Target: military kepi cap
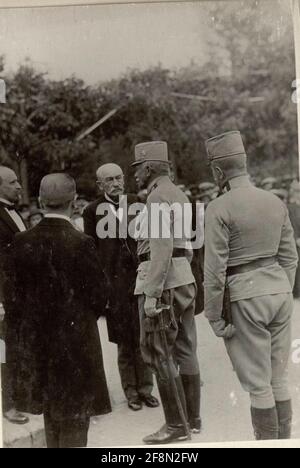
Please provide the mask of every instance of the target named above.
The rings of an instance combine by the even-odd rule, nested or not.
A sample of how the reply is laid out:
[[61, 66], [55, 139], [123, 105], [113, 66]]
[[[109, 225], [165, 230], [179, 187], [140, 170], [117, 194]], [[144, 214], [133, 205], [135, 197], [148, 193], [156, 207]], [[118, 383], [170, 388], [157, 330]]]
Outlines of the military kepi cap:
[[141, 143], [135, 146], [135, 162], [131, 165], [134, 166], [147, 162], [162, 162], [170, 164], [168, 157], [168, 146], [166, 142], [162, 141], [153, 141]]
[[239, 131], [232, 131], [214, 137], [207, 140], [205, 144], [209, 160], [209, 162], [215, 161], [227, 158], [229, 157], [241, 155], [246, 156], [245, 148], [243, 142], [242, 137]]

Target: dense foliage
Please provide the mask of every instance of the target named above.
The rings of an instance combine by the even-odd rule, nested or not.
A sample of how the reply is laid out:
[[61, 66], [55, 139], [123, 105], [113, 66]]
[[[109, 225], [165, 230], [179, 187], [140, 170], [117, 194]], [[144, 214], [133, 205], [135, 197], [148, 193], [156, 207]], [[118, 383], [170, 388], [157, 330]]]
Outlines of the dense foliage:
[[[256, 176], [280, 175], [298, 171], [296, 105], [291, 101], [292, 85], [295, 75], [292, 22], [287, 14], [279, 15], [275, 22], [268, 21], [268, 11], [262, 11], [255, 2], [248, 1], [238, 12], [232, 5], [213, 7], [210, 16], [211, 26], [215, 32], [214, 39], [210, 44], [210, 60], [203, 66], [192, 63], [184, 69], [168, 70], [160, 66], [144, 71], [132, 70], [120, 78], [91, 87], [75, 77], [56, 82], [35, 70], [27, 61], [13, 74], [5, 75], [5, 59], [0, 59], [0, 77], [5, 79], [7, 86], [7, 103], [0, 105], [0, 163], [19, 166], [27, 195], [36, 195], [41, 177], [50, 171], [67, 170], [76, 177], [80, 192], [93, 197], [96, 166], [111, 161], [119, 163], [129, 175], [135, 143], [150, 139], [163, 139], [169, 141], [170, 155], [175, 165], [178, 182], [188, 184], [197, 183], [211, 178], [206, 164], [205, 139], [223, 131], [238, 129], [243, 133], [248, 152], [251, 172]], [[119, 110], [113, 117], [80, 142], [75, 141], [79, 134], [115, 107]], [[129, 185], [134, 186], [129, 176]]]

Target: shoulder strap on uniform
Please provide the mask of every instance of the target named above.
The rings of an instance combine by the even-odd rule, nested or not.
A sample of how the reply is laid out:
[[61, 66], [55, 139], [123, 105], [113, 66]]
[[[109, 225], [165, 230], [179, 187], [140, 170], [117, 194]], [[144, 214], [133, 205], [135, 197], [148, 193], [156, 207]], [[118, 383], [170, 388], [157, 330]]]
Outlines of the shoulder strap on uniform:
[[148, 194], [149, 195], [156, 189], [158, 188], [158, 184], [156, 182], [151, 188]]

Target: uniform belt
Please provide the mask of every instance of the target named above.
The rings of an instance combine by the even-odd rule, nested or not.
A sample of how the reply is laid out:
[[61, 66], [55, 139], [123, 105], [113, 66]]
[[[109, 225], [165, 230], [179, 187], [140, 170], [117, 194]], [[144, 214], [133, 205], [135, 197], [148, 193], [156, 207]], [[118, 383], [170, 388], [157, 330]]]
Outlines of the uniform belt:
[[231, 276], [248, 272], [261, 268], [273, 265], [277, 262], [277, 258], [276, 257], [273, 257], [269, 258], [262, 258], [258, 259], [246, 264], [229, 267], [227, 269], [227, 276]]
[[[177, 248], [176, 247], [173, 251], [172, 258], [176, 258], [187, 257], [189, 256], [189, 251], [185, 249]], [[150, 252], [143, 254], [138, 256], [139, 263], [141, 263], [152, 260], [151, 259], [151, 255]]]

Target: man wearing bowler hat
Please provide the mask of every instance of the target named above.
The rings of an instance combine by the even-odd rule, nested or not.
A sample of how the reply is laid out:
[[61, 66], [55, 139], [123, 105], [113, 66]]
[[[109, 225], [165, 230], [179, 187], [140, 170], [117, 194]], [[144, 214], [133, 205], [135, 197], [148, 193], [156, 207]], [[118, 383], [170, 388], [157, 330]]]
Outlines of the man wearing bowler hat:
[[[184, 412], [193, 433], [200, 432], [201, 423], [200, 416], [200, 379], [199, 366], [196, 353], [197, 341], [194, 317], [196, 292], [195, 280], [190, 265], [192, 255], [190, 237], [183, 233], [180, 238], [174, 235], [175, 222], [183, 223], [183, 209], [171, 214], [171, 206], [176, 203], [179, 207], [190, 206], [188, 199], [180, 189], [174, 185], [169, 176], [168, 143], [157, 141], [138, 144], [135, 148], [136, 181], [140, 189], [147, 189], [148, 193], [146, 206], [139, 219], [138, 250], [139, 265], [135, 293], [139, 298], [139, 304], [141, 327], [141, 343], [143, 358], [153, 369], [156, 375], [166, 423], [160, 430], [144, 439], [145, 444], [164, 444], [188, 438], [187, 426], [180, 410]], [[167, 320], [167, 333], [170, 356], [166, 356], [166, 348], [162, 345], [160, 332], [151, 334], [151, 327], [159, 317], [166, 317], [164, 307], [170, 307], [171, 314]], [[169, 235], [153, 233], [151, 228], [160, 227], [154, 213], [156, 207], [160, 208], [162, 224], [170, 228]]]
[[[288, 362], [291, 343], [291, 318], [293, 310], [293, 301], [292, 292], [298, 259], [292, 228], [286, 206], [272, 193], [256, 188], [251, 184], [247, 170], [247, 159], [241, 135], [237, 130], [209, 139], [206, 143], [209, 160], [215, 180], [224, 194], [210, 203], [206, 211], [205, 230], [205, 313], [217, 337], [224, 338], [227, 351], [243, 388], [250, 394], [252, 423], [257, 440], [286, 439], [291, 437], [292, 407], [288, 384]], [[225, 321], [222, 317], [225, 283], [227, 283], [230, 292], [231, 312]]]

